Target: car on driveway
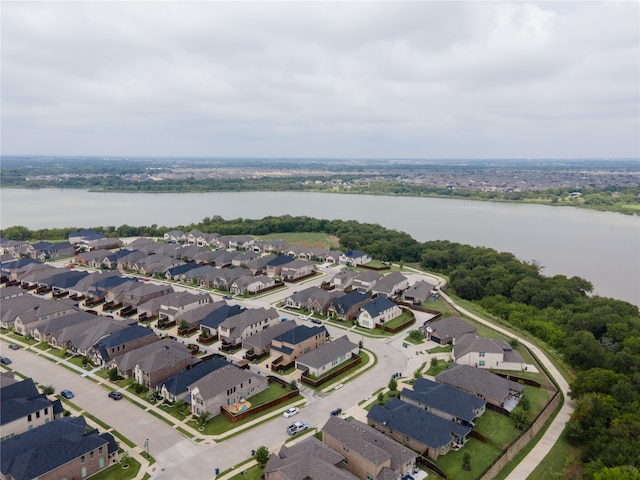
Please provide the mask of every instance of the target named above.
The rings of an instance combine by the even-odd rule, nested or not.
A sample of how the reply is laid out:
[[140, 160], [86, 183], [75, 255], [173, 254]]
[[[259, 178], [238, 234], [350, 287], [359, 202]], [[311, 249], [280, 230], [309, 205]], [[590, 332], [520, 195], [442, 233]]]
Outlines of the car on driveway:
[[307, 422], [296, 422], [287, 427], [287, 428], [286, 432], [290, 435], [292, 436], [305, 430], [309, 427]]
[[68, 399], [74, 398], [74, 396], [73, 392], [67, 389], [61, 391], [60, 395], [65, 398]]
[[4, 364], [5, 365], [9, 365], [13, 362], [7, 357], [0, 357], [0, 363]]
[[121, 400], [123, 397], [121, 392], [116, 391], [112, 391], [108, 393], [109, 398], [116, 400]]
[[296, 415], [298, 412], [299, 414], [299, 409], [295, 407], [291, 407], [284, 412], [283, 416], [286, 418]]
[[13, 350], [17, 350], [21, 347], [20, 346], [14, 343], [13, 343], [9, 345], [9, 349]]

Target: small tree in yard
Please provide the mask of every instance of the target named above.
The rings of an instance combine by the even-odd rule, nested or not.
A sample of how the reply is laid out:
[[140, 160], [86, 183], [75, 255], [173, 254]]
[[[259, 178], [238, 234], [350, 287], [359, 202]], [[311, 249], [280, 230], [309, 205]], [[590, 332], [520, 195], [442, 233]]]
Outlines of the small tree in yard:
[[422, 333], [418, 330], [411, 330], [408, 335], [410, 340], [414, 342], [421, 342], [424, 338]]
[[46, 385], [41, 387], [42, 393], [45, 395], [53, 395], [55, 392], [55, 388], [51, 385]]
[[256, 450], [255, 455], [255, 459], [261, 467], [264, 467], [268, 461], [270, 457], [270, 453], [267, 447], [265, 446], [261, 446]]
[[518, 404], [521, 408], [527, 412], [530, 410], [530, 402], [528, 397], [524, 396], [522, 396], [519, 401]]
[[378, 403], [383, 404], [384, 402], [384, 396], [383, 392], [379, 392], [377, 396], [377, 399]]
[[210, 413], [206, 411], [204, 411], [195, 418], [197, 422], [200, 427], [204, 427], [207, 423], [210, 417]]
[[431, 357], [431, 359], [430, 364], [431, 368], [436, 368], [438, 365], [438, 359], [434, 356], [435, 357]]
[[511, 411], [510, 416], [511, 419], [516, 428], [521, 429], [528, 423], [528, 412], [524, 410], [521, 406], [517, 406]]
[[388, 385], [389, 390], [393, 393], [397, 391], [397, 381], [395, 377], [392, 377], [389, 382]]
[[182, 319], [179, 325], [179, 329], [181, 330], [185, 330], [188, 329], [188, 325], [189, 326], [186, 320]]
[[463, 455], [463, 469], [466, 471], [470, 471], [471, 469], [470, 462], [471, 456], [469, 452], [467, 450]]
[[108, 370], [108, 376], [110, 381], [112, 382], [116, 382], [120, 378], [117, 367], [114, 367]]

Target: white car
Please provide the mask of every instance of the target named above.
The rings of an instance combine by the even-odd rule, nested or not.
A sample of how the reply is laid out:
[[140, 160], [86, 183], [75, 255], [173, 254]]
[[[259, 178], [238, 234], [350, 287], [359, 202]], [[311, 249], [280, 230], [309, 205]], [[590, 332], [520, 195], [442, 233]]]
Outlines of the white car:
[[299, 414], [299, 409], [295, 407], [293, 407], [286, 410], [283, 415], [286, 418], [288, 418], [297, 414], [298, 412]]

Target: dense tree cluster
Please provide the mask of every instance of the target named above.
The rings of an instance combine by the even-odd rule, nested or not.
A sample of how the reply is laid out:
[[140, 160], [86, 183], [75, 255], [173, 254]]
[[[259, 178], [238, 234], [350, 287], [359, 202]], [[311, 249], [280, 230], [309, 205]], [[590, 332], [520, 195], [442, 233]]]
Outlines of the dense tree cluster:
[[[364, 224], [353, 221], [333, 220], [289, 216], [227, 220], [215, 215], [197, 224], [172, 227], [144, 226], [94, 227], [109, 236], [159, 236], [174, 228], [187, 232], [192, 229], [225, 235], [260, 235], [294, 232], [321, 232], [338, 236], [342, 250], [359, 249], [382, 261], [418, 263], [426, 270], [442, 273], [450, 278], [448, 289], [460, 297], [477, 302], [488, 311], [518, 329], [526, 330], [559, 351], [577, 372], [570, 391], [578, 406], [567, 427], [567, 440], [582, 447], [587, 476], [591, 478], [609, 479], [616, 475], [637, 475], [640, 468], [640, 321], [637, 307], [624, 301], [590, 295], [593, 286], [583, 278], [559, 276], [545, 277], [537, 264], [519, 261], [513, 254], [445, 241], [418, 242], [405, 233], [387, 229], [375, 224]], [[66, 238], [78, 228], [47, 229], [34, 231], [16, 225], [0, 232], [4, 238], [26, 240], [58, 240]]]
[[437, 271], [450, 276], [450, 286], [460, 297], [477, 302], [488, 311], [510, 323], [513, 327], [526, 330], [563, 353], [565, 360], [578, 371], [571, 387], [571, 395], [576, 401], [576, 410], [567, 427], [567, 438], [572, 444], [581, 445], [588, 478], [611, 478], [611, 469], [620, 468], [626, 473], [640, 470], [640, 323], [637, 307], [626, 302], [589, 295], [593, 287], [586, 280], [576, 277], [569, 278], [559, 275], [548, 277], [541, 275], [538, 265], [519, 262], [511, 253], [499, 253], [494, 250], [436, 240], [423, 245], [421, 264], [424, 268]]

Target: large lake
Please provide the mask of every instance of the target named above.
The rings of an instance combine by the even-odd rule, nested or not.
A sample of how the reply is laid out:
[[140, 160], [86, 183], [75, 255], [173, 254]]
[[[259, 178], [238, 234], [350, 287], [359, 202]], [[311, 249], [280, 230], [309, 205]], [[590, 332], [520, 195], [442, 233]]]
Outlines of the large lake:
[[171, 227], [199, 222], [204, 218], [219, 215], [225, 219], [247, 218], [254, 219], [288, 214], [328, 219], [354, 220], [364, 223], [376, 223], [388, 228], [406, 232], [419, 241], [442, 239], [512, 252], [521, 260], [535, 260], [544, 267], [543, 273], [548, 276], [560, 274], [585, 278], [593, 284], [595, 293], [628, 301], [640, 306], [640, 217], [570, 208], [519, 204], [494, 203], [447, 199], [350, 195], [292, 192], [194, 193], [160, 194], [138, 193], [94, 193], [82, 190], [44, 189], [40, 190], [4, 189], [0, 192], [2, 228], [19, 225], [33, 229], [63, 227], [119, 226], [125, 224], [136, 226], [156, 224]]

